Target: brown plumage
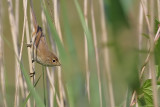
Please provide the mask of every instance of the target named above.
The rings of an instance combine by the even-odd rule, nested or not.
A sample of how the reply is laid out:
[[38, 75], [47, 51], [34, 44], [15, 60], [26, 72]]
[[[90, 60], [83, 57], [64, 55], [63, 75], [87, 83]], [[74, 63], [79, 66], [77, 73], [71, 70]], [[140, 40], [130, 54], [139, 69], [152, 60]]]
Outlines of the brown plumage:
[[33, 58], [32, 62], [36, 61], [37, 62], [40, 64], [44, 65], [45, 66], [59, 66], [61, 65], [58, 59], [54, 53], [50, 51], [46, 42], [46, 39], [44, 34], [43, 33], [42, 28], [38, 26], [35, 15], [33, 9], [32, 0], [30, 0], [31, 11], [32, 13], [33, 23], [35, 31], [32, 36], [32, 42], [29, 44], [27, 44], [27, 47], [31, 47], [32, 49], [32, 58]]

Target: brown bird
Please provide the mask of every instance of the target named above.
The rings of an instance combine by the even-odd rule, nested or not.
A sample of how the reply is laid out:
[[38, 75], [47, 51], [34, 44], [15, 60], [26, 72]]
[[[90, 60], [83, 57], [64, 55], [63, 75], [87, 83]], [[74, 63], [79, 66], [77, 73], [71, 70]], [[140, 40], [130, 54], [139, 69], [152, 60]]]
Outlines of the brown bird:
[[50, 51], [46, 42], [46, 39], [44, 34], [43, 33], [42, 29], [37, 23], [37, 22], [34, 11], [33, 12], [33, 7], [32, 0], [30, 0], [30, 4], [32, 16], [33, 22], [34, 27], [35, 31], [32, 35], [32, 40], [30, 44], [27, 44], [27, 47], [31, 47], [32, 49], [32, 62], [36, 61], [38, 63], [45, 66], [59, 66], [61, 65], [58, 59], [54, 53]]

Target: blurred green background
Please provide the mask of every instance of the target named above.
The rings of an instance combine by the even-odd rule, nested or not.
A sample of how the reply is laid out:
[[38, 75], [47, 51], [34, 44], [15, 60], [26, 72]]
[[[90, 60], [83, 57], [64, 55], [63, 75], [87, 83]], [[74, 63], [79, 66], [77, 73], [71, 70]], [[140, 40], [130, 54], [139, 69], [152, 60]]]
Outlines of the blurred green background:
[[[140, 37], [138, 33], [139, 29], [139, 10], [140, 4], [139, 0], [104, 0], [105, 17], [107, 29], [107, 33], [108, 43], [102, 43], [101, 16], [101, 12], [99, 2], [98, 0], [93, 0], [94, 7], [94, 11], [96, 26], [98, 49], [99, 55], [100, 75], [102, 83], [102, 97], [103, 107], [108, 107], [110, 104], [109, 94], [108, 91], [107, 76], [104, 61], [103, 50], [108, 47], [109, 51], [109, 62], [111, 73], [113, 89], [115, 104], [116, 107], [120, 107], [124, 106], [131, 97], [132, 90], [140, 90], [143, 83], [148, 77], [149, 73], [145, 73], [143, 82], [140, 84], [139, 77], [139, 72], [141, 68], [148, 53], [148, 43], [149, 39], [141, 35], [142, 36], [142, 40], [141, 44], [138, 43]], [[64, 15], [62, 1], [60, 0], [59, 11], [61, 28], [62, 32], [65, 53], [60, 53], [60, 57], [62, 64], [62, 79], [66, 94], [67, 94], [67, 100], [70, 106], [76, 107], [80, 106], [89, 107], [87, 106], [95, 107], [99, 107], [100, 104], [98, 86], [97, 72], [96, 68], [94, 50], [91, 50], [91, 56], [89, 56], [90, 61], [90, 78], [91, 100], [90, 105], [87, 99], [86, 85], [86, 81], [84, 41], [84, 32], [83, 25], [81, 22], [80, 17], [75, 4], [75, 0], [66, 0], [64, 4], [66, 8], [65, 13], [67, 17]], [[6, 96], [9, 107], [10, 107], [14, 104], [15, 84], [15, 60], [13, 48], [13, 45], [9, 46], [4, 42], [4, 65], [5, 69], [6, 91]], [[8, 9], [7, 0], [2, 0], [3, 8], [3, 13], [1, 17], [3, 18], [3, 34], [10, 44], [13, 44], [12, 40], [10, 23], [9, 22]], [[18, 42], [20, 47], [21, 40], [22, 34], [24, 13], [23, 12], [23, 1], [19, 0], [19, 29]], [[39, 25], [42, 26], [41, 10], [43, 9], [40, 1], [33, 0], [33, 5], [37, 20]], [[29, 65], [27, 51], [27, 47], [25, 46], [26, 40], [25, 38], [24, 43], [22, 58], [22, 63], [29, 75]], [[67, 41], [68, 37], [65, 31], [65, 22], [69, 23], [68, 27], [71, 31], [72, 35], [69, 36], [73, 38], [73, 41], [75, 47], [73, 53], [69, 50], [71, 47]], [[92, 26], [91, 17], [90, 4], [90, 0], [88, 2], [88, 27], [91, 34], [91, 41], [93, 42]], [[43, 83], [43, 79], [41, 78], [36, 87], [36, 90], [39, 95], [42, 100], [44, 90]], [[42, 66], [36, 63], [35, 65], [36, 77], [37, 79], [42, 73]], [[145, 19], [143, 20], [142, 33], [149, 35]], [[54, 71], [55, 75], [55, 87], [58, 93], [58, 84], [57, 69]], [[29, 21], [29, 25], [31, 24], [29, 12], [29, 4], [28, 2], [27, 12], [27, 16]], [[78, 0], [79, 3], [82, 10], [83, 11], [84, 0]], [[157, 10], [157, 6], [155, 3], [155, 19], [159, 18], [158, 17]], [[48, 33], [46, 33], [47, 42], [51, 50], [51, 45], [49, 40]], [[59, 51], [59, 44], [55, 41], [58, 39], [54, 39], [54, 41], [58, 46]], [[139, 45], [143, 46], [141, 51], [138, 47]], [[15, 10], [15, 1], [12, 1]], [[145, 72], [149, 71], [148, 65]], [[160, 64], [158, 61], [155, 66]], [[148, 6], [148, 10], [150, 11], [150, 6]], [[68, 22], [64, 19], [68, 18]], [[157, 55], [160, 51], [156, 51]], [[2, 102], [0, 98], [0, 106]], [[44, 27], [43, 30], [47, 30]], [[159, 81], [159, 75], [157, 80]], [[22, 101], [21, 97], [19, 101]], [[148, 16], [150, 15], [148, 11]], [[49, 10], [46, 11], [49, 13]], [[77, 59], [76, 61], [75, 56]], [[46, 79], [46, 72], [45, 77]]]

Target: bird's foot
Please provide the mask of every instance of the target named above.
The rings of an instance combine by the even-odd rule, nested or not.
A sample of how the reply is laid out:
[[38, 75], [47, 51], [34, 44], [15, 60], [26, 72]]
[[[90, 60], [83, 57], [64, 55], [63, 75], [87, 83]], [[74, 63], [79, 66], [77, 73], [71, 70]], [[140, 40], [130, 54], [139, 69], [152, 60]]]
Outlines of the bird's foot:
[[26, 44], [28, 48], [29, 46], [31, 48], [32, 47], [32, 43], [28, 44]]
[[34, 63], [34, 61], [36, 60], [32, 59], [32, 63]]
[[35, 73], [35, 70], [33, 73], [29, 73], [30, 77], [34, 77]]

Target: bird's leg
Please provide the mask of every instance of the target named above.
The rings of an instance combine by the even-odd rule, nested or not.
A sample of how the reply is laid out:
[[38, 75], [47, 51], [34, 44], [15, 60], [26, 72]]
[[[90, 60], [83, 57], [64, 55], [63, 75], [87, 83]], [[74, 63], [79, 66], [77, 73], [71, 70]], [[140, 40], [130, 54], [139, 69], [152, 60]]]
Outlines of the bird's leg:
[[36, 32], [33, 32], [32, 35], [32, 39], [29, 44], [25, 44], [28, 46], [26, 47], [30, 47], [32, 52], [31, 51], [32, 55], [32, 64], [35, 60], [34, 61], [35, 58], [35, 54], [34, 56], [35, 52], [35, 48], [36, 50], [35, 44], [35, 40], [37, 36]]

